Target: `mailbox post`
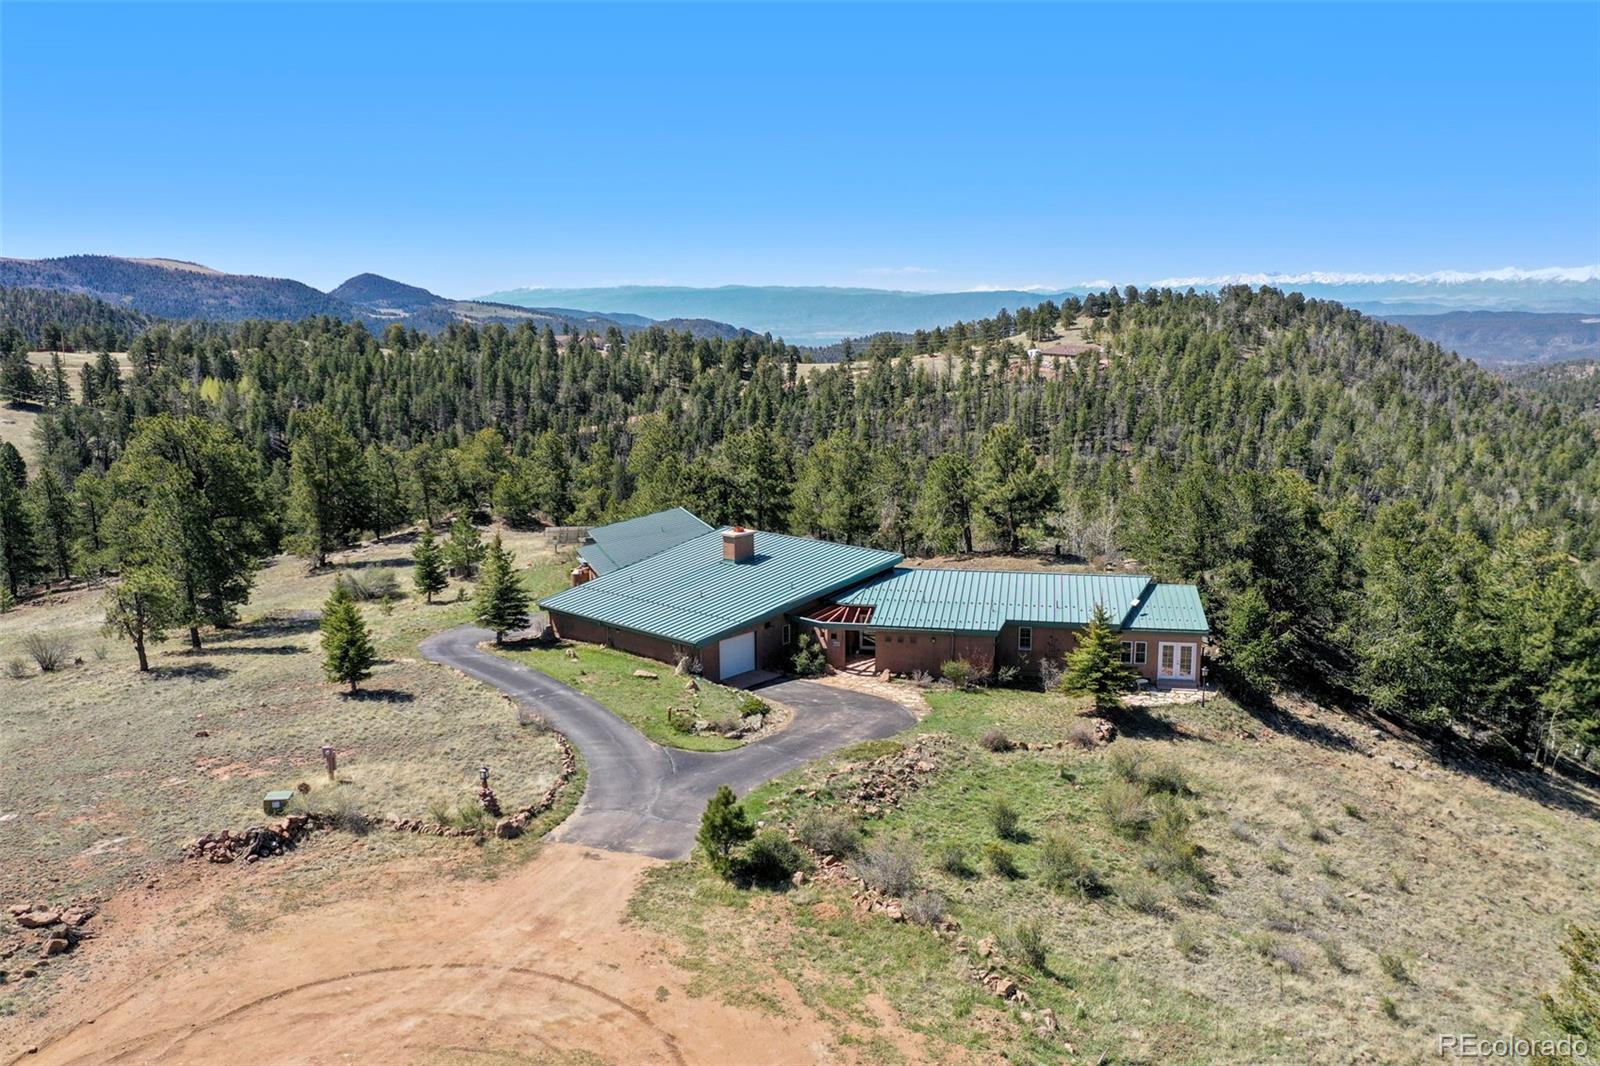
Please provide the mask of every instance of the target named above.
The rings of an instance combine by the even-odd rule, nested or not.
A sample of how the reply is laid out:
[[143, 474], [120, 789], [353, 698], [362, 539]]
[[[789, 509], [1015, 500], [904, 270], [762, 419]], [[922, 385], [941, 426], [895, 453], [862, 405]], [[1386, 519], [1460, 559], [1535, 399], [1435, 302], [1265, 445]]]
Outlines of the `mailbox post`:
[[336, 777], [337, 761], [335, 750], [331, 745], [324, 745], [321, 749], [325, 763], [329, 782], [334, 781]]

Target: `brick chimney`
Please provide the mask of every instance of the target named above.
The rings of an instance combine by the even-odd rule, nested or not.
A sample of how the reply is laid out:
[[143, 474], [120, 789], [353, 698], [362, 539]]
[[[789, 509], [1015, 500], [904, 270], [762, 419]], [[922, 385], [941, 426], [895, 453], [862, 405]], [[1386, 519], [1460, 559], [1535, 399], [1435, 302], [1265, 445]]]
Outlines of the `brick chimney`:
[[736, 562], [750, 561], [754, 553], [754, 531], [739, 526], [722, 532], [723, 551], [725, 560]]

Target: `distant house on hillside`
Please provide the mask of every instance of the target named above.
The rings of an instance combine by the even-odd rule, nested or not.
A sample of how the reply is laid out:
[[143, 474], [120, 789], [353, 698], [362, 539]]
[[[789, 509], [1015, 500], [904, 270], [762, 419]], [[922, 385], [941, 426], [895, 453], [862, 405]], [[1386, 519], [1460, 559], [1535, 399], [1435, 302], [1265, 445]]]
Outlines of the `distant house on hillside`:
[[801, 633], [813, 634], [835, 668], [937, 674], [943, 662], [964, 658], [985, 673], [1007, 666], [1036, 677], [1045, 658], [1059, 660], [1072, 650], [1098, 604], [1104, 607], [1121, 638], [1124, 662], [1151, 683], [1194, 686], [1200, 678], [1202, 644], [1210, 629], [1195, 586], [1161, 583], [1140, 575], [925, 569], [905, 566], [899, 553], [743, 528], [713, 529], [685, 510], [677, 509], [593, 530], [572, 587], [541, 601], [560, 637], [613, 646], [669, 663], [682, 656], [698, 660], [706, 676], [723, 681], [761, 667], [782, 668]]
[[1102, 350], [1100, 346], [1095, 344], [1072, 342], [1060, 342], [1036, 350], [1042, 357], [1074, 357], [1089, 352], [1098, 352]]

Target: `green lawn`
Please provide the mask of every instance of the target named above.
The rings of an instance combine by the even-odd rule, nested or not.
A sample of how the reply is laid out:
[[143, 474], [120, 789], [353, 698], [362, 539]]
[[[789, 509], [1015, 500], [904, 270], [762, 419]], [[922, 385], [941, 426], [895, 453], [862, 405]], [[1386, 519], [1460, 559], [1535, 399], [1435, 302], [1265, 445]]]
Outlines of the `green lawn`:
[[[980, 1055], [1018, 1061], [1336, 1061], [1420, 1058], [1434, 1031], [1537, 1031], [1537, 993], [1553, 985], [1562, 971], [1556, 948], [1565, 918], [1594, 921], [1600, 906], [1590, 883], [1600, 830], [1592, 820], [1439, 768], [1413, 775], [1339, 744], [1338, 731], [1354, 725], [1330, 712], [1278, 732], [1228, 700], [1119, 712], [1124, 738], [1095, 750], [987, 751], [978, 738], [996, 727], [1017, 743], [1063, 740], [1083, 705], [1067, 697], [1003, 690], [967, 693], [934, 690], [930, 716], [896, 740], [860, 746], [771, 782], [748, 798], [751, 816], [791, 826], [813, 811], [842, 812], [868, 761], [919, 739], [939, 766], [899, 803], [859, 822], [867, 843], [901, 841], [915, 857], [917, 890], [939, 893], [969, 943], [966, 951], [924, 927], [857, 912], [844, 888], [816, 880], [788, 892], [734, 889], [699, 864], [674, 864], [651, 873], [633, 902], [634, 919], [671, 935], [704, 992], [761, 1003], [762, 973], [783, 978], [848, 1041], [873, 1041], [880, 996], [913, 1029]], [[1004, 1003], [969, 977], [969, 966], [994, 966], [971, 949], [983, 937], [994, 937], [1004, 971], [1020, 980], [1032, 1003]], [[1047, 884], [1047, 840], [1065, 839], [1100, 881], [1088, 893]], [[1045, 948], [1042, 966], [1026, 962], [1015, 934], [1035, 920]], [[1523, 894], [1507, 896], [1495, 870], [1539, 867]], [[1000, 798], [1019, 814], [1018, 831], [1001, 841], [990, 814]], [[1114, 820], [1118, 797], [1138, 813], [1168, 816], [1142, 830]], [[997, 845], [1010, 851], [1016, 873], [994, 873], [984, 853]], [[965, 852], [967, 870], [949, 873], [942, 859], [954, 848]], [[1040, 1009], [1052, 1009], [1060, 1031], [1035, 1033]]]
[[[741, 746], [743, 742], [713, 734], [703, 735], [681, 732], [668, 723], [668, 710], [677, 707], [690, 709], [694, 718], [715, 721], [739, 718], [739, 705], [749, 694], [698, 678], [698, 692], [687, 692], [684, 678], [662, 663], [598, 645], [569, 642], [558, 647], [508, 650], [501, 652], [593, 698], [658, 744], [696, 751], [721, 751]], [[635, 677], [635, 670], [646, 670], [658, 676], [651, 678]]]

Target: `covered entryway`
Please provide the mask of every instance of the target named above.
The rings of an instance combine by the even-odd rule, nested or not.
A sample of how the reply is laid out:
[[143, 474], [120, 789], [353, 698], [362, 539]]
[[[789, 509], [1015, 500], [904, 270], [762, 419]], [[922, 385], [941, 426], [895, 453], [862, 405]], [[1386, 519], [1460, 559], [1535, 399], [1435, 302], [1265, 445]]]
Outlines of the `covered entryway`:
[[1178, 681], [1192, 683], [1196, 680], [1197, 653], [1197, 645], [1190, 643], [1176, 643], [1160, 642], [1159, 647], [1157, 681]]
[[753, 631], [739, 634], [719, 642], [719, 673], [718, 680], [724, 681], [755, 669], [756, 662], [755, 647], [755, 635]]

